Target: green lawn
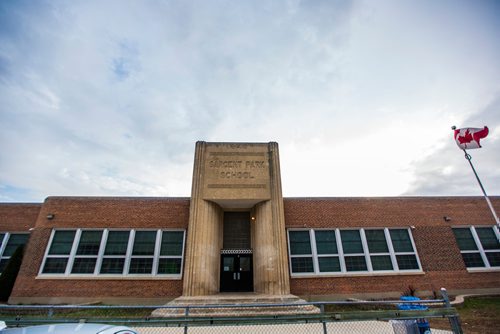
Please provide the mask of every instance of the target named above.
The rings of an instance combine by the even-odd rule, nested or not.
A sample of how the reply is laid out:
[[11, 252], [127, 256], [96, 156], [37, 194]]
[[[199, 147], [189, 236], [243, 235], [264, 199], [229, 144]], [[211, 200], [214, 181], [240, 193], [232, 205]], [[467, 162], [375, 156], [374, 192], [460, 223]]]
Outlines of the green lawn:
[[[459, 313], [463, 331], [467, 334], [496, 334], [500, 333], [500, 296], [482, 296], [480, 297], [472, 297], [466, 298], [464, 303], [456, 307]], [[436, 328], [449, 329], [449, 322], [445, 319], [433, 319], [430, 321], [432, 327]]]

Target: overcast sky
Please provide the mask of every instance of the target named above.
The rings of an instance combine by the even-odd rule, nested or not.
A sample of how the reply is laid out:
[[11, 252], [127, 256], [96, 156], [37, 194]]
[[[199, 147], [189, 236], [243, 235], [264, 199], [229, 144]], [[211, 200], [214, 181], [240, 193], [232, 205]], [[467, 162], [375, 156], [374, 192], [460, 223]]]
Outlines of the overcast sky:
[[41, 202], [48, 196], [190, 196], [195, 141], [279, 142], [284, 196], [339, 196], [482, 195], [464, 155], [453, 142], [451, 127], [490, 127], [490, 135], [481, 141], [483, 148], [469, 151], [486, 189], [490, 195], [500, 195], [500, 1], [470, 0], [384, 1], [174, 1], [36, 1], [0, 0], [0, 202]]

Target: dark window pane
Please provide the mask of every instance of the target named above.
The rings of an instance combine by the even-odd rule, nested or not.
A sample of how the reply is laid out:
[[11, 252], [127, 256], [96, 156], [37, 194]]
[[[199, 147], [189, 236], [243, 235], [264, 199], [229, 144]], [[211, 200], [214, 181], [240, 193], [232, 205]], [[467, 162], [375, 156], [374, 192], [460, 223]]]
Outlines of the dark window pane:
[[453, 231], [454, 234], [458, 245], [460, 250], [462, 251], [469, 250], [476, 250], [478, 249], [471, 232], [469, 228], [454, 228]]
[[312, 254], [310, 240], [309, 231], [289, 231], [290, 245], [290, 251], [292, 255], [301, 255]]
[[493, 228], [476, 228], [476, 231], [483, 247], [483, 249], [487, 250], [500, 249], [500, 243], [495, 234]]
[[183, 246], [183, 242], [184, 232], [182, 231], [164, 231], [162, 234], [162, 240], [160, 252], [160, 255], [182, 255]]
[[500, 252], [486, 252], [486, 256], [489, 262], [490, 266], [495, 267], [500, 266]]
[[76, 231], [57, 231], [55, 232], [49, 252], [50, 255], [69, 255], [71, 250], [74, 238]]
[[3, 239], [4, 239], [6, 234], [4, 233], [0, 233], [0, 250], [1, 248], [3, 243]]
[[340, 262], [338, 257], [319, 257], [318, 259], [320, 272], [339, 272], [341, 271]]
[[28, 234], [11, 234], [8, 241], [4, 251], [3, 256], [11, 256], [20, 245], [25, 245], [29, 236]]
[[338, 253], [335, 234], [335, 230], [316, 230], [315, 235], [317, 251], [318, 254], [336, 254]]
[[153, 255], [154, 253], [156, 238], [156, 231], [136, 231], [135, 236], [133, 250], [133, 255]]
[[79, 244], [77, 250], [77, 255], [97, 255], [99, 251], [101, 240], [102, 235], [102, 231], [82, 231], [80, 238]]
[[477, 267], [485, 267], [485, 265], [480, 253], [462, 253], [462, 256], [465, 263], [466, 267], [470, 268]]
[[251, 263], [251, 258], [247, 256], [242, 256], [241, 255], [239, 264], [240, 268], [240, 272], [247, 272], [252, 270]]
[[398, 264], [399, 270], [408, 270], [419, 269], [418, 263], [415, 255], [397, 255], [396, 258]]
[[127, 250], [130, 232], [128, 231], [109, 231], [104, 254], [107, 255], [125, 255]]
[[386, 240], [384, 230], [365, 230], [365, 234], [367, 239], [368, 246], [370, 253], [388, 253], [389, 251]]
[[314, 272], [313, 266], [313, 262], [311, 257], [297, 257], [291, 259], [292, 265], [292, 273], [305, 273]]
[[158, 270], [158, 274], [180, 274], [181, 268], [181, 259], [160, 259], [159, 261]]
[[2, 259], [4, 260], [0, 260], [0, 273], [2, 273], [6, 266], [9, 260], [10, 259]]
[[228, 257], [223, 257], [223, 271], [226, 272], [232, 272], [234, 271], [235, 261], [235, 257], [231, 256], [226, 256]]
[[346, 256], [345, 258], [346, 270], [349, 271], [367, 271], [367, 267], [365, 257], [363, 256]]
[[42, 273], [49, 274], [53, 274], [57, 273], [61, 274], [65, 273], [66, 267], [68, 260], [68, 258], [47, 258], [45, 262], [45, 264]]
[[104, 258], [102, 261], [100, 272], [102, 274], [122, 274], [124, 265], [125, 259], [121, 258]]
[[412, 252], [414, 251], [412, 246], [410, 237], [407, 229], [392, 229], [390, 230], [389, 230], [391, 237], [395, 253], [396, 252]]
[[129, 273], [132, 274], [151, 274], [152, 272], [152, 267], [153, 259], [151, 258], [132, 258], [130, 264]]
[[358, 230], [341, 230], [340, 232], [342, 241], [342, 245], [344, 253], [347, 254], [359, 253], [363, 253], [363, 249], [361, 240], [360, 231]]
[[96, 262], [96, 258], [75, 258], [74, 260], [73, 267], [71, 273], [76, 274], [90, 274], [94, 273], [95, 266]]
[[393, 268], [390, 256], [371, 256], [370, 258], [372, 263], [372, 267], [374, 271], [381, 270], [393, 270]]

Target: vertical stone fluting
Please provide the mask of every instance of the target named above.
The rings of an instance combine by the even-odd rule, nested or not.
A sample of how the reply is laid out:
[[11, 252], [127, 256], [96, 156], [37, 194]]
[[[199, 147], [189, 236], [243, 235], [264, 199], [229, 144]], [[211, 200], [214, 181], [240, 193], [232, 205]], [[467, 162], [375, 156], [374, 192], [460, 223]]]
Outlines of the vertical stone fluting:
[[202, 197], [202, 187], [204, 174], [203, 165], [206, 142], [198, 142], [196, 145], [195, 160], [193, 174], [193, 181], [187, 242], [185, 268], [184, 273], [183, 296], [191, 296], [210, 295], [218, 292], [218, 280], [220, 233], [220, 227], [222, 219], [222, 210], [217, 204], [203, 200]]
[[255, 207], [255, 220], [253, 228], [255, 234], [254, 243], [254, 249], [255, 291], [259, 293], [274, 295], [290, 294], [288, 263], [283, 205], [279, 164], [279, 156], [277, 143], [269, 143], [269, 165], [271, 196], [271, 200], [258, 203]]
[[274, 243], [277, 254], [277, 266], [278, 284], [276, 294], [290, 294], [290, 283], [288, 258], [284, 212], [284, 207], [282, 193], [280, 166], [278, 144], [274, 142], [269, 143], [270, 159], [270, 185], [271, 191], [272, 213]]

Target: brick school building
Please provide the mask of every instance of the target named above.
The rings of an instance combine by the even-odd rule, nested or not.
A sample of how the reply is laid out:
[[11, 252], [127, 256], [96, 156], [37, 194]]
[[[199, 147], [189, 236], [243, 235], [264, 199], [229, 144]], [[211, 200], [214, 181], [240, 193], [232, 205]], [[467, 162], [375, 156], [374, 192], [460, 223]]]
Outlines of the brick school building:
[[[309, 300], [355, 298], [384, 298], [397, 297], [410, 288], [422, 295], [431, 295], [445, 286], [451, 294], [468, 293], [500, 293], [500, 254], [499, 231], [484, 199], [480, 197], [282, 198], [278, 147], [276, 143], [219, 143], [197, 142], [196, 147], [191, 198], [141, 197], [49, 197], [41, 204], [0, 203], [0, 272], [4, 268], [17, 247], [25, 243], [25, 254], [9, 303], [78, 303], [97, 302], [121, 304], [159, 304], [181, 297], [201, 297], [231, 294], [283, 297], [294, 295]], [[492, 197], [493, 207], [500, 207], [500, 197]]]

